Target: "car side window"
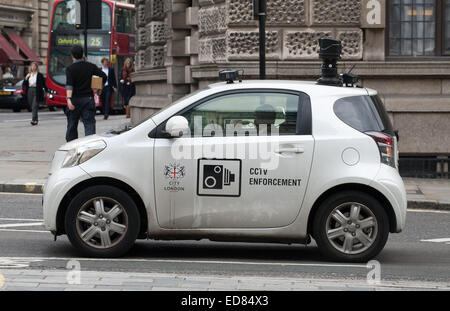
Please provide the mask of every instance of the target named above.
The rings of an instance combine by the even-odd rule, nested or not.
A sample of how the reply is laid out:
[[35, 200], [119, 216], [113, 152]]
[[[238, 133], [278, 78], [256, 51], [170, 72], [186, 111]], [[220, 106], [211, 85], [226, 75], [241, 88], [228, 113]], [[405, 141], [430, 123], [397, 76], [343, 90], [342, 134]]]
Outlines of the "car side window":
[[188, 120], [192, 136], [200, 137], [223, 136], [258, 136], [275, 135], [295, 135], [297, 132], [297, 122], [299, 111], [299, 98], [299, 94], [270, 92], [248, 92], [244, 93], [238, 93], [219, 96], [202, 103], [181, 114]]

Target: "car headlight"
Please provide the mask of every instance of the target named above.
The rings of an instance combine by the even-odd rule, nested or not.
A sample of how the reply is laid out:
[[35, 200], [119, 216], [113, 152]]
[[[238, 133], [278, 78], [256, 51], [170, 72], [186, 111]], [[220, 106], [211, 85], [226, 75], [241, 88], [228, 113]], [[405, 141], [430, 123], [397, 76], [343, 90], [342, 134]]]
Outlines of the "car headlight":
[[90, 159], [99, 153], [106, 148], [106, 143], [102, 140], [97, 140], [99, 141], [94, 141], [78, 147], [69, 150], [62, 164], [62, 168], [72, 167], [83, 163]]

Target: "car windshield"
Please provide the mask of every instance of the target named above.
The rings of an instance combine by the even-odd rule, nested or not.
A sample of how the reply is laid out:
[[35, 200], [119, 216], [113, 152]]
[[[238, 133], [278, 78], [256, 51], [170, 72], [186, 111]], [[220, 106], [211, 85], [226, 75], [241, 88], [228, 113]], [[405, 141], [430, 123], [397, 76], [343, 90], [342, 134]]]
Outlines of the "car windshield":
[[207, 87], [197, 90], [177, 100], [165, 107], [160, 110], [159, 110], [152, 114], [148, 117], [140, 121], [135, 127], [145, 122], [150, 119], [157, 114], [162, 112], [179, 103], [187, 99], [196, 95], [201, 92], [206, 90], [210, 88], [207, 85]]

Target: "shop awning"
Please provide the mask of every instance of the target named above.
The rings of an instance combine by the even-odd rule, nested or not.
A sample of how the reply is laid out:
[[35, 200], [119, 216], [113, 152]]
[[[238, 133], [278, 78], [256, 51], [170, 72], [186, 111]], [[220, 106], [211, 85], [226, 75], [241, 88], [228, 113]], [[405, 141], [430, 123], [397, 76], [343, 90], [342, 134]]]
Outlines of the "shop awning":
[[14, 42], [22, 53], [27, 57], [27, 61], [32, 62], [36, 62], [40, 64], [42, 64], [42, 62], [39, 57], [36, 54], [28, 45], [13, 29], [9, 29], [5, 28], [4, 31], [8, 36], [10, 40]]
[[8, 41], [0, 34], [0, 64], [5, 65], [10, 64], [14, 64], [23, 65], [26, 60], [16, 51], [14, 47], [12, 47]]

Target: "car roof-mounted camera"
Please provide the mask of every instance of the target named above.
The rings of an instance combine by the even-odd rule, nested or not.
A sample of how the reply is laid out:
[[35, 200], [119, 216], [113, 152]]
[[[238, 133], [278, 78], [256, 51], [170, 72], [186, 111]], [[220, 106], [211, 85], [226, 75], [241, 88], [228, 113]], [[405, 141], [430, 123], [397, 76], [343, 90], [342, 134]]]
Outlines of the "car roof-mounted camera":
[[221, 70], [219, 73], [219, 79], [222, 81], [226, 81], [227, 84], [231, 84], [235, 82], [233, 81], [239, 80], [237, 81], [242, 82], [242, 79], [240, 79], [240, 72], [244, 72], [241, 70], [236, 70], [224, 69], [226, 70]]
[[350, 73], [350, 72], [339, 75], [337, 63], [340, 58], [341, 60], [342, 49], [342, 45], [341, 41], [333, 38], [324, 37], [319, 39], [319, 45], [320, 49], [319, 54], [319, 58], [323, 60], [322, 69], [322, 76], [318, 79], [317, 83], [321, 85], [338, 86], [354, 86], [358, 82], [359, 78], [358, 76]]

